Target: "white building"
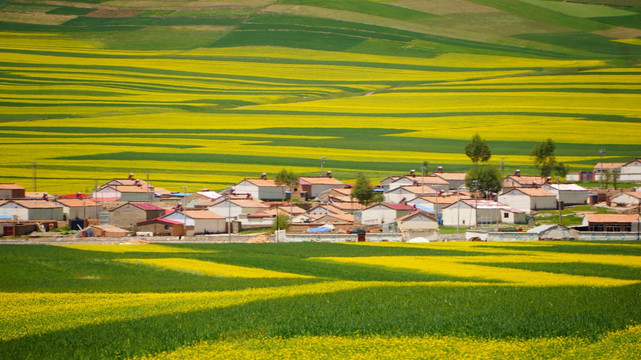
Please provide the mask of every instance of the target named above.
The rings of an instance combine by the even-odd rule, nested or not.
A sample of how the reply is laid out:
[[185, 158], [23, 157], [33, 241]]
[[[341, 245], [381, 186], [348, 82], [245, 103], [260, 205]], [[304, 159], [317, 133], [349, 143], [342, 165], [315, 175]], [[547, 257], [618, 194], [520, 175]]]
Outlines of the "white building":
[[0, 201], [0, 216], [15, 217], [15, 219], [24, 221], [29, 220], [53, 220], [64, 221], [64, 214], [62, 205], [44, 200], [7, 200], [5, 201]]
[[489, 224], [508, 223], [513, 224], [526, 223], [526, 216], [525, 212], [511, 207], [500, 202], [488, 200], [462, 199], [446, 207], [442, 211], [442, 221], [444, 226], [461, 226], [465, 227], [476, 226], [479, 224]]
[[641, 192], [635, 191], [627, 192], [621, 193], [611, 197], [610, 202], [617, 205], [622, 206], [637, 206], [641, 205]]
[[309, 198], [315, 198], [324, 192], [336, 188], [345, 188], [345, 184], [339, 180], [334, 178], [330, 176], [323, 177], [299, 177], [299, 184], [303, 191], [307, 193]]
[[627, 182], [636, 182], [641, 181], [641, 157], [622, 165], [620, 171], [620, 181]]
[[182, 223], [187, 230], [187, 236], [192, 236], [196, 234], [205, 234], [222, 233], [226, 232], [226, 218], [215, 214], [207, 210], [188, 210], [184, 212], [173, 212], [160, 218], [171, 220]]
[[589, 190], [581, 186], [574, 184], [544, 184], [542, 188], [555, 195], [558, 201], [562, 202], [566, 205], [576, 205], [583, 204], [587, 203]]
[[248, 225], [247, 215], [257, 213], [257, 212], [269, 210], [269, 206], [258, 200], [252, 199], [226, 199], [209, 207], [209, 209], [207, 210], [224, 218], [238, 219], [244, 225]]
[[399, 187], [414, 186], [422, 186], [429, 187], [437, 191], [442, 191], [446, 192], [450, 189], [450, 184], [445, 180], [439, 177], [433, 176], [424, 176], [408, 175], [399, 178], [389, 183], [389, 192]]
[[379, 225], [393, 222], [397, 219], [410, 213], [413, 207], [402, 204], [397, 204], [381, 203], [370, 206], [362, 211], [361, 218], [362, 225]]
[[435, 215], [430, 214], [420, 211], [416, 211], [400, 218], [396, 219], [398, 226], [398, 231], [417, 231], [438, 230], [438, 223], [437, 219]]
[[235, 194], [250, 194], [252, 198], [259, 199], [265, 201], [281, 200], [285, 198], [286, 192], [286, 186], [277, 183], [272, 179], [266, 179], [264, 176], [259, 179], [246, 179], [233, 186]]
[[556, 196], [545, 189], [537, 188], [514, 188], [498, 196], [498, 201], [509, 206], [510, 207], [524, 211], [529, 214], [531, 212], [535, 210], [542, 210], [557, 209], [557, 203]]
[[384, 193], [384, 198], [386, 203], [405, 203], [418, 197], [427, 195], [431, 195], [436, 196], [437, 192], [436, 190], [427, 185], [423, 186], [419, 185], [420, 186], [403, 186], [395, 188]]

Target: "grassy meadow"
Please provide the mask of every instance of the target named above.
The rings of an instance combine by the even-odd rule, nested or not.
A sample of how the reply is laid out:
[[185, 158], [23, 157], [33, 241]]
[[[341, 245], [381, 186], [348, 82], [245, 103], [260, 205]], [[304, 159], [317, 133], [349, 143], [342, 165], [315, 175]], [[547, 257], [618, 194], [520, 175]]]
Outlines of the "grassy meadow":
[[533, 172], [529, 151], [539, 142], [551, 137], [557, 144], [557, 156], [575, 170], [591, 169], [599, 158], [598, 148], [608, 149], [604, 161], [627, 161], [641, 155], [641, 94], [641, 7], [635, 0], [562, 2], [534, 0], [370, 1], [250, 0], [209, 3], [190, 0], [163, 2], [105, 0], [53, 2], [32, 0], [0, 2], [0, 151], [0, 182], [17, 182], [32, 191], [33, 162], [37, 162], [38, 190], [64, 194], [92, 190], [94, 183], [134, 173], [172, 191], [186, 184], [190, 190], [219, 189], [262, 172], [274, 173], [286, 167], [302, 175], [317, 175], [321, 156], [337, 178], [349, 181], [360, 171], [375, 179], [417, 168], [425, 161], [452, 171], [468, 169], [470, 163], [463, 153], [464, 144], [477, 132], [489, 142], [494, 154], [491, 163], [505, 162], [508, 172], [519, 167], [524, 173]]
[[632, 359], [641, 357], [641, 246], [640, 242], [606, 243], [549, 242], [469, 243], [420, 244], [388, 243], [331, 244], [325, 243], [270, 244], [64, 245], [2, 245], [0, 267], [4, 275], [0, 281], [0, 350], [4, 359], [102, 359], [259, 359], [344, 358], [349, 359], [480, 358]]

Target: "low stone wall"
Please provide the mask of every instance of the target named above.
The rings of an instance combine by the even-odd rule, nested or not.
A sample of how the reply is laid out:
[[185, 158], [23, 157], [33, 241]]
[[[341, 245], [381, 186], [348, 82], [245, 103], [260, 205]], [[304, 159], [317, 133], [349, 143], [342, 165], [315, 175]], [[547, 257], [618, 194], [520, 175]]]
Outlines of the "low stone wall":
[[[282, 242], [358, 242], [358, 234], [335, 234], [331, 233], [321, 234], [294, 234], [288, 233], [284, 241]], [[402, 241], [401, 233], [367, 233], [365, 237], [367, 242], [376, 242], [389, 241], [398, 242]]]
[[578, 240], [585, 241], [629, 241], [640, 240], [641, 235], [637, 233], [625, 232], [619, 232], [615, 233], [611, 232], [580, 232]]

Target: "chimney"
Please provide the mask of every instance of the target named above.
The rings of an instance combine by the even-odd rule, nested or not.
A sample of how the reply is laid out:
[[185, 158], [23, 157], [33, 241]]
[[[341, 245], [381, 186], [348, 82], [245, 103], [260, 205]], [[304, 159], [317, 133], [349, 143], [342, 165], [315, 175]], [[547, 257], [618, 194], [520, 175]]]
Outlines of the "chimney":
[[76, 198], [80, 198], [78, 199], [82, 198], [82, 193], [81, 192], [77, 192], [76, 194]]
[[46, 193], [43, 193], [42, 199], [44, 200], [48, 200], [48, 193], [44, 192]]
[[249, 193], [246, 194], [246, 199], [252, 199], [252, 195]]
[[331, 178], [332, 176], [332, 171], [327, 171], [326, 174], [328, 178]]
[[419, 185], [418, 180], [414, 179], [416, 180], [413, 180], [413, 186], [418, 186]]
[[263, 172], [260, 177], [260, 179], [265, 180], [267, 175], [268, 174]]
[[413, 177], [415, 176], [415, 171], [416, 170], [412, 169], [409, 171], [409, 175]]
[[132, 180], [134, 176], [133, 172], [132, 174], [131, 172], [128, 177], [129, 180]]
[[142, 186], [142, 184], [141, 184], [139, 179], [137, 179], [134, 181], [134, 185], [137, 186]]
[[443, 170], [442, 166], [438, 166], [437, 168], [437, 172], [440, 173], [444, 172], [443, 171]]
[[516, 169], [514, 175], [515, 176], [520, 176], [520, 170], [518, 169]]

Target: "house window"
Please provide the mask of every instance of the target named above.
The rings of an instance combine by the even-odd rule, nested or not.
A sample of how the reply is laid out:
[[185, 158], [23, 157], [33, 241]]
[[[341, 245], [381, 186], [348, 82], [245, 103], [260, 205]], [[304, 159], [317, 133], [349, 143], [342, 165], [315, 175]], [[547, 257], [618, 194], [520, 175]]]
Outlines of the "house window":
[[508, 217], [509, 219], [509, 213], [505, 212], [507, 213], [504, 213], [503, 218], [507, 219]]

